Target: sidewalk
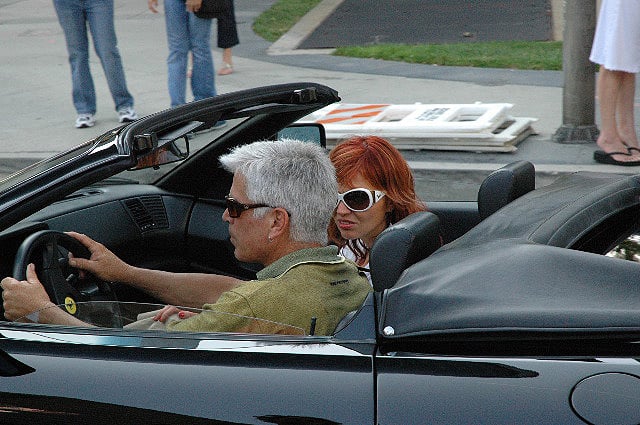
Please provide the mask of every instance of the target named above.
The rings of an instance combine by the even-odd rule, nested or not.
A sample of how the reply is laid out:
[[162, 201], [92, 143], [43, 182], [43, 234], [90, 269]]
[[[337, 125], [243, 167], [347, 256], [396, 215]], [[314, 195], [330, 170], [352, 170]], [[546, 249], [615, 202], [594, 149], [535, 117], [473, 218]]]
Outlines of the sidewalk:
[[[539, 119], [533, 126], [538, 133], [522, 142], [515, 153], [474, 153], [431, 151], [403, 152], [415, 168], [434, 170], [491, 170], [510, 162], [522, 159], [532, 161], [541, 173], [559, 173], [580, 170], [633, 173], [635, 167], [620, 167], [597, 164], [591, 159], [596, 144], [558, 144], [551, 141], [551, 136], [560, 127], [562, 118], [562, 74], [558, 72], [522, 71], [442, 67], [346, 58], [295, 50], [296, 41], [322, 20], [322, 8], [309, 15], [285, 37], [273, 45], [256, 36], [251, 29], [252, 21], [275, 0], [236, 0], [236, 13], [241, 44], [233, 49], [235, 73], [215, 79], [218, 91], [222, 93], [258, 86], [297, 81], [312, 81], [325, 84], [337, 89], [345, 103], [446, 103], [503, 102], [515, 104], [512, 115]], [[3, 119], [0, 128], [0, 168], [40, 159], [76, 145], [119, 124], [100, 66], [92, 50], [92, 69], [98, 97], [97, 124], [93, 129], [74, 129], [75, 112], [71, 102], [69, 67], [63, 36], [50, 0], [0, 0], [0, 102]], [[169, 107], [166, 83], [166, 41], [163, 15], [149, 12], [145, 1], [116, 0], [116, 27], [129, 87], [136, 100], [136, 108], [141, 116]], [[339, 4], [339, 0], [325, 0], [320, 5], [326, 8]], [[221, 62], [221, 49], [213, 49], [216, 66]]]

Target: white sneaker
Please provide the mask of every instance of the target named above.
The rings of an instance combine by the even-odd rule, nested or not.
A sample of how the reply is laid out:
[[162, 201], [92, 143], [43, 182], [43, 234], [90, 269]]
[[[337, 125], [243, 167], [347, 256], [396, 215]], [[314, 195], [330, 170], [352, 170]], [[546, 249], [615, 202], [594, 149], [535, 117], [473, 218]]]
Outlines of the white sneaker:
[[76, 129], [77, 128], [86, 128], [93, 127], [95, 124], [95, 118], [93, 114], [78, 114], [75, 124]]
[[120, 123], [130, 122], [134, 121], [138, 119], [138, 116], [133, 107], [129, 106], [125, 107], [123, 107], [118, 110], [119, 120]]

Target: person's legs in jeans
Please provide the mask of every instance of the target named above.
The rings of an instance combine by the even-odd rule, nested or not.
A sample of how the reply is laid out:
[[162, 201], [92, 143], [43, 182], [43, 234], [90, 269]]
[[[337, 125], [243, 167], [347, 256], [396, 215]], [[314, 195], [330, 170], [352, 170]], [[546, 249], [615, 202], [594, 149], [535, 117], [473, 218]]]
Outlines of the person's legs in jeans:
[[215, 87], [213, 61], [210, 42], [211, 28], [211, 19], [200, 19], [190, 12], [189, 17], [189, 31], [191, 43], [191, 49], [193, 57], [193, 67], [191, 79], [191, 86], [194, 100], [200, 100], [217, 95]]
[[88, 42], [86, 24], [85, 12], [82, 7], [82, 0], [54, 0], [54, 5], [59, 21], [64, 33], [69, 57], [69, 61], [71, 69], [72, 85], [72, 96], [74, 106], [78, 114], [95, 114], [96, 110], [96, 101], [94, 84], [90, 73], [89, 62]]
[[126, 107], [133, 107], [134, 100], [127, 88], [125, 75], [120, 54], [117, 45], [117, 39], [114, 24], [114, 17], [113, 0], [84, 0], [87, 19], [92, 36], [96, 53], [101, 62], [110, 91], [115, 104], [115, 109], [120, 110]]
[[165, 0], [164, 4], [165, 8], [165, 14], [166, 28], [169, 52], [167, 60], [168, 70], [168, 88], [172, 107], [186, 103], [186, 77], [188, 58], [188, 54], [190, 49], [189, 32], [189, 14], [186, 10], [185, 3], [180, 0]]

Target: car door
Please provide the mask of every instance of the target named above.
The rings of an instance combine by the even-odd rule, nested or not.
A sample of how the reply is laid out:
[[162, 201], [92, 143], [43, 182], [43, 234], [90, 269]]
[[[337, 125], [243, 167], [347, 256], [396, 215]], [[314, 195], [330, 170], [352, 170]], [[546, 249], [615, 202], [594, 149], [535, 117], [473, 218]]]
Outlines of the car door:
[[371, 343], [340, 344], [328, 337], [304, 337], [228, 334], [198, 334], [75, 328], [3, 323], [0, 327], [0, 390], [1, 397], [0, 422], [17, 424], [50, 423], [108, 423], [131, 424], [147, 423], [284, 424], [374, 424]]

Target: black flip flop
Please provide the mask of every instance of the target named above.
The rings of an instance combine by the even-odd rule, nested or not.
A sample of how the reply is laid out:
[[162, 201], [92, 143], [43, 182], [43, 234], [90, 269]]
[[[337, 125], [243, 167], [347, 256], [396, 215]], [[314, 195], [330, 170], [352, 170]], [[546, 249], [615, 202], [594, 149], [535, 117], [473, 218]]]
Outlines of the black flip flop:
[[603, 164], [607, 164], [625, 166], [640, 166], [640, 161], [621, 161], [617, 160], [612, 157], [613, 155], [617, 155], [632, 156], [627, 152], [610, 152], [608, 153], [601, 150], [594, 151], [594, 159], [595, 161]]

